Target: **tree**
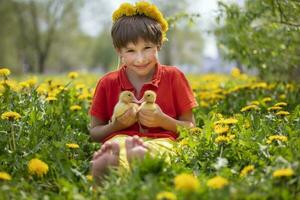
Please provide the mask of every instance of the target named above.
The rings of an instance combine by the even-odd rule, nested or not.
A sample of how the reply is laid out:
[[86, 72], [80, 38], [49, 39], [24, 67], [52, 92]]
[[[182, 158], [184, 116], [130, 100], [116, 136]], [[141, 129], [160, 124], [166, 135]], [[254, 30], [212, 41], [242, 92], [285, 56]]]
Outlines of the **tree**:
[[[163, 1], [155, 0], [154, 4], [158, 5], [159, 9], [161, 10], [167, 20], [169, 24], [169, 29], [167, 35], [168, 41], [164, 43], [162, 48], [161, 55], [161, 59], [163, 63], [168, 65], [181, 64], [198, 64], [201, 62], [199, 58], [197, 62], [196, 63], [195, 59], [190, 60], [193, 55], [197, 55], [200, 57], [202, 51], [203, 43], [200, 31], [193, 27], [194, 22], [196, 18], [201, 16], [198, 14], [194, 14], [188, 13], [188, 7], [189, 1], [185, 0], [177, 2], [171, 1]], [[181, 50], [188, 49], [189, 55], [187, 55]], [[196, 44], [191, 46], [191, 43]], [[192, 37], [185, 37], [190, 35]]]
[[[14, 8], [15, 14], [18, 20], [19, 38], [21, 54], [26, 65], [28, 65], [28, 71], [34, 71], [33, 65], [36, 65], [39, 73], [43, 73], [45, 70], [45, 65], [48, 58], [53, 44], [58, 38], [57, 32], [67, 15], [71, 13], [76, 11], [79, 1], [74, 1], [68, 0], [64, 1], [60, 0], [46, 0], [42, 1], [34, 0], [19, 1], [15, 0], [11, 2]], [[33, 56], [27, 52], [32, 52]]]
[[235, 4], [227, 4], [219, 2], [220, 14], [217, 19], [221, 26], [216, 29], [217, 40], [223, 56], [229, 60], [239, 62], [248, 68], [253, 68], [257, 69], [261, 77], [265, 78], [270, 77], [283, 80], [295, 77], [300, 68], [299, 64], [300, 48], [300, 2], [292, 0], [288, 1], [270, 0], [247, 0], [243, 9]]

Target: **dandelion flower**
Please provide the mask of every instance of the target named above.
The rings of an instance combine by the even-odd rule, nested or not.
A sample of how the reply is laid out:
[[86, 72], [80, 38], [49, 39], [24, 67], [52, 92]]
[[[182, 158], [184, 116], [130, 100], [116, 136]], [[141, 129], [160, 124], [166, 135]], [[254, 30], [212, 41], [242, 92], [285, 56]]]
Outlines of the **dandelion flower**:
[[220, 125], [218, 124], [214, 126], [214, 132], [218, 134], [222, 134], [227, 132], [229, 130], [229, 126], [227, 125]]
[[281, 110], [283, 108], [279, 106], [271, 106], [273, 107], [269, 107], [268, 110], [268, 111]]
[[46, 98], [46, 101], [51, 102], [49, 103], [56, 101], [58, 99], [56, 97], [50, 96]]
[[4, 112], [1, 116], [2, 119], [7, 120], [14, 121], [12, 120], [17, 120], [21, 118], [21, 115], [20, 114], [16, 112], [8, 111], [9, 112]]
[[251, 100], [250, 105], [259, 105], [260, 104], [259, 101], [252, 101]]
[[235, 138], [235, 135], [230, 135], [226, 136], [220, 135], [222, 136], [218, 136], [215, 140], [216, 143], [220, 144], [221, 143], [225, 143], [229, 142]]
[[251, 172], [254, 171], [254, 166], [252, 165], [247, 165], [249, 166], [245, 166], [241, 171], [240, 176], [244, 177], [245, 176]]
[[263, 101], [264, 103], [272, 101], [272, 98], [268, 97], [266, 97], [262, 99], [262, 103]]
[[177, 200], [177, 198], [175, 194], [171, 192], [163, 191], [165, 192], [161, 192], [157, 194], [156, 199], [157, 200]]
[[199, 188], [200, 184], [197, 178], [194, 176], [190, 174], [183, 173], [178, 175], [174, 178], [175, 187], [177, 190], [190, 191], [195, 191]]
[[235, 68], [232, 68], [231, 72], [231, 76], [236, 77], [240, 76], [241, 72], [240, 71], [237, 67], [233, 67]]
[[70, 107], [71, 112], [72, 111], [76, 111], [81, 110], [81, 106], [77, 105], [74, 105]]
[[5, 172], [0, 172], [0, 180], [11, 180], [11, 176], [7, 173]]
[[282, 168], [284, 169], [279, 169], [273, 172], [273, 177], [288, 177], [294, 175], [294, 173], [293, 169], [289, 168]]
[[32, 159], [31, 159], [28, 164], [28, 170], [30, 174], [36, 175], [40, 177], [41, 177], [47, 174], [49, 169], [48, 165], [44, 162], [36, 158]]
[[75, 149], [79, 148], [79, 145], [74, 143], [67, 143], [66, 145], [68, 148]]
[[69, 74], [68, 72], [68, 77], [71, 79], [75, 79], [80, 75], [76, 72], [70, 72]]
[[241, 112], [244, 112], [250, 110], [257, 110], [260, 108], [256, 105], [250, 105], [243, 107], [241, 110]]
[[93, 181], [93, 179], [92, 175], [86, 175], [86, 179], [90, 181]]
[[278, 141], [287, 142], [288, 140], [289, 139], [285, 136], [281, 135], [272, 135], [271, 137], [270, 135], [266, 143], [269, 144], [271, 144], [274, 140]]
[[216, 176], [216, 177], [209, 179], [207, 183], [207, 186], [214, 189], [220, 189], [228, 185], [229, 183], [229, 181], [227, 179], [220, 176]]
[[191, 128], [190, 131], [189, 129], [190, 133], [195, 134], [200, 134], [202, 130], [202, 129], [198, 127], [193, 127], [195, 128]]
[[283, 106], [287, 106], [287, 103], [285, 102], [279, 102], [274, 105], [275, 106], [279, 106], [279, 107]]
[[0, 76], [3, 76], [8, 77], [6, 76], [10, 75], [11, 72], [10, 71], [8, 68], [1, 68], [0, 71]]
[[291, 114], [287, 111], [280, 111], [276, 113], [276, 115], [283, 116], [285, 116]]

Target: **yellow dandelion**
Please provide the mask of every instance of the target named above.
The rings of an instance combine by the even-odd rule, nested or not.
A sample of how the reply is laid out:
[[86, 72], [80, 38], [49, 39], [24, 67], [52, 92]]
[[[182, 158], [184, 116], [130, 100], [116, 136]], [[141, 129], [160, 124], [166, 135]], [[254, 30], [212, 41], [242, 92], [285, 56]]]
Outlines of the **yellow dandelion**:
[[279, 169], [273, 172], [272, 176], [276, 178], [279, 177], [286, 177], [293, 176], [294, 174], [294, 173], [293, 169], [289, 168], [282, 168], [284, 169]]
[[233, 118], [229, 118], [225, 119], [222, 119], [214, 123], [217, 124], [225, 124], [230, 125], [231, 124], [235, 124], [239, 121], [237, 119]]
[[227, 125], [216, 124], [214, 127], [214, 132], [218, 134], [222, 134], [228, 132], [229, 128], [229, 126]]
[[207, 181], [207, 186], [214, 189], [220, 189], [228, 185], [229, 183], [229, 181], [227, 179], [220, 176], [215, 176], [217, 177], [212, 178]]
[[4, 172], [0, 172], [0, 180], [11, 180], [12, 179], [10, 175], [8, 173]]
[[36, 84], [38, 80], [37, 81], [37, 77], [31, 77], [33, 78], [29, 79], [26, 81], [27, 83], [30, 87], [34, 87]]
[[1, 116], [2, 119], [5, 120], [14, 121], [12, 120], [17, 120], [21, 118], [21, 115], [19, 113], [11, 111], [7, 111], [9, 112], [4, 112]]
[[240, 175], [241, 176], [243, 177], [247, 175], [251, 172], [254, 171], [254, 166], [253, 165], [249, 165], [247, 166], [246, 166], [241, 170]]
[[50, 96], [46, 98], [46, 101], [51, 102], [56, 101], [58, 99], [56, 97]]
[[266, 97], [262, 99], [262, 103], [263, 101], [264, 103], [272, 101], [273, 100], [269, 97]]
[[289, 139], [285, 136], [281, 135], [271, 135], [273, 136], [269, 136], [267, 141], [265, 142], [268, 144], [270, 144], [274, 141], [278, 141], [287, 142], [288, 140]]
[[200, 184], [197, 178], [194, 176], [190, 174], [183, 173], [178, 175], [174, 178], [175, 187], [177, 190], [190, 191], [195, 191], [199, 188]]
[[161, 192], [156, 195], [156, 200], [177, 200], [177, 198], [175, 194], [171, 192], [170, 192], [165, 191]]
[[72, 111], [76, 111], [81, 110], [81, 106], [77, 105], [74, 105], [70, 107], [71, 112]]
[[75, 79], [79, 76], [78, 72], [70, 72], [69, 71], [68, 76], [70, 79]]
[[229, 142], [235, 138], [235, 135], [224, 136], [222, 135], [220, 136], [219, 136], [215, 139], [215, 143], [221, 144], [219, 143], [225, 143]]
[[287, 103], [285, 102], [279, 102], [274, 105], [275, 106], [279, 106], [279, 107], [283, 106], [287, 106]]
[[286, 99], [286, 95], [284, 94], [282, 94], [278, 97], [283, 100]]
[[240, 76], [241, 74], [240, 70], [236, 67], [235, 67], [233, 68], [232, 68], [231, 72], [231, 76], [236, 77]]
[[268, 110], [268, 111], [272, 111], [277, 110], [275, 111], [280, 110], [283, 108], [279, 106], [271, 106], [273, 107], [269, 107]]
[[68, 148], [75, 149], [79, 148], [79, 145], [74, 143], [67, 143], [66, 145]]
[[267, 83], [263, 82], [257, 82], [259, 83], [255, 83], [249, 87], [251, 88], [249, 89], [255, 89], [259, 88], [266, 89], [268, 87]]
[[76, 90], [82, 90], [86, 87], [85, 84], [80, 83], [75, 85]]
[[86, 175], [86, 179], [90, 181], [93, 181], [93, 179], [92, 175]]
[[276, 115], [281, 116], [286, 116], [290, 114], [288, 111], [280, 111], [276, 113]]
[[259, 101], [252, 101], [251, 100], [250, 105], [259, 105], [260, 104]]
[[9, 76], [11, 72], [10, 71], [8, 68], [1, 68], [0, 71], [0, 76], [4, 76], [5, 77]]
[[48, 165], [44, 162], [36, 158], [32, 159], [31, 159], [28, 164], [28, 170], [30, 174], [39, 176], [40, 177], [41, 177], [47, 174], [49, 169]]
[[194, 127], [194, 128], [189, 129], [190, 133], [195, 134], [201, 134], [202, 130], [202, 129], [198, 127]]
[[244, 112], [250, 110], [257, 110], [260, 108], [256, 105], [250, 105], [243, 107], [241, 110], [241, 112]]

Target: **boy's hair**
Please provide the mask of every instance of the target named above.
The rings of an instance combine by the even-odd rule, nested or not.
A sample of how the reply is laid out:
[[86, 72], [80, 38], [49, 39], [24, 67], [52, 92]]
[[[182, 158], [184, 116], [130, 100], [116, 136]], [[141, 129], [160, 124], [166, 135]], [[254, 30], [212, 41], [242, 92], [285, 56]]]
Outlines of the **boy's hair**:
[[162, 28], [160, 24], [160, 23], [153, 19], [143, 15], [136, 15], [132, 16], [123, 16], [118, 19], [113, 25], [111, 30], [111, 34], [113, 42], [115, 48], [120, 49], [127, 46], [129, 42], [136, 43], [137, 43], [139, 39], [142, 39], [146, 41], [146, 42], [150, 42], [159, 46], [159, 48], [162, 44], [163, 35], [162, 34]]

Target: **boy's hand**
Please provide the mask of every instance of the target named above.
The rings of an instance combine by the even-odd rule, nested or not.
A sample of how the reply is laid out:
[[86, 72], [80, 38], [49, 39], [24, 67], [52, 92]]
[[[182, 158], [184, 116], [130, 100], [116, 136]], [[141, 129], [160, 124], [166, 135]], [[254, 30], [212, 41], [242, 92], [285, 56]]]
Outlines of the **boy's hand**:
[[162, 123], [163, 123], [165, 117], [165, 113], [163, 113], [161, 109], [157, 104], [157, 109], [155, 110], [150, 110], [144, 109], [139, 111], [138, 116], [138, 121], [143, 125], [147, 127], [162, 127]]
[[122, 115], [120, 117], [116, 118], [115, 123], [116, 127], [121, 130], [127, 128], [131, 126], [137, 122], [137, 113], [135, 109], [133, 108], [131, 108], [128, 110]]

